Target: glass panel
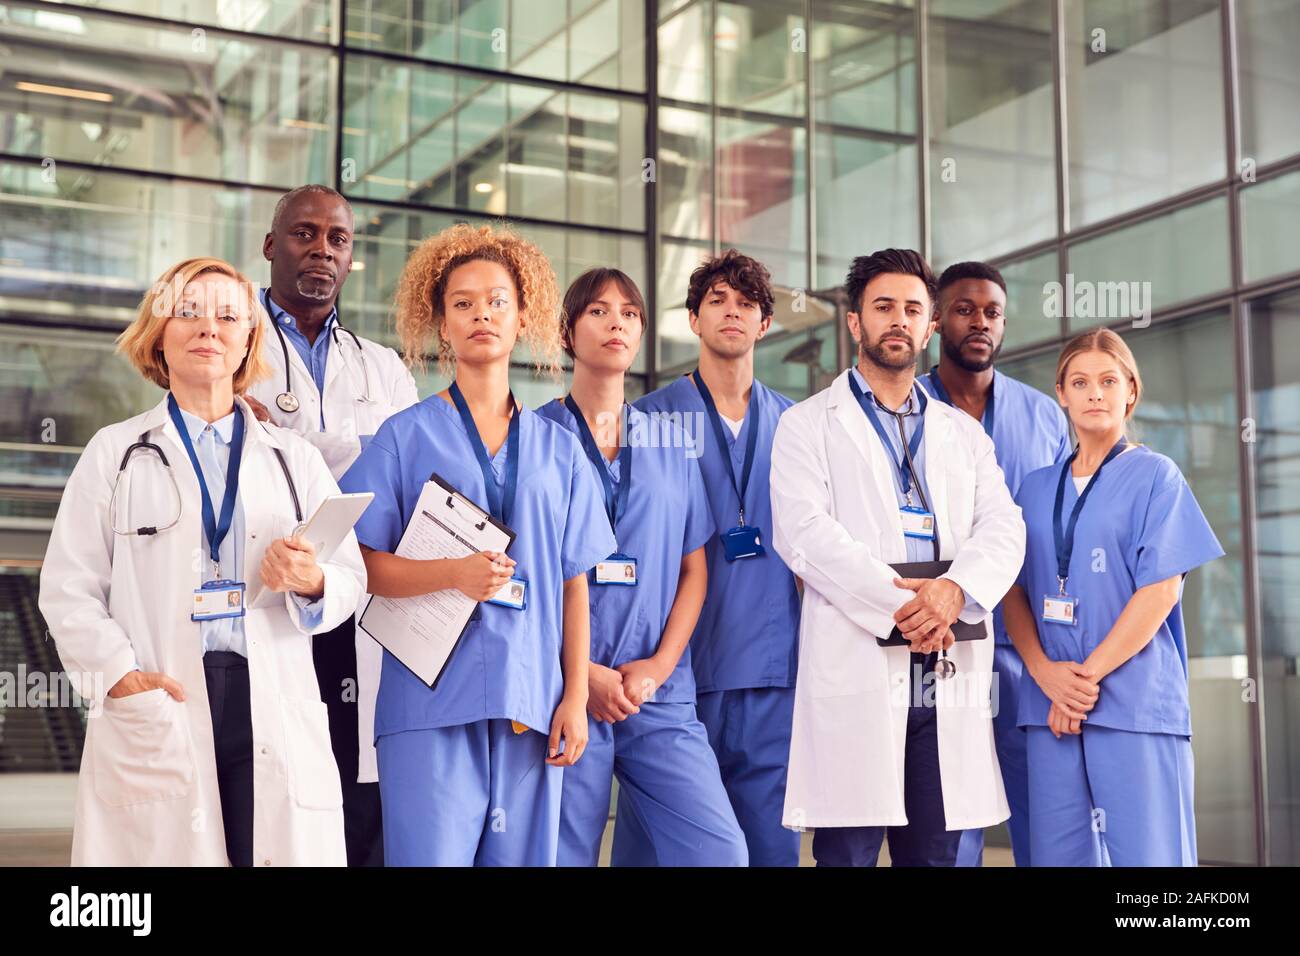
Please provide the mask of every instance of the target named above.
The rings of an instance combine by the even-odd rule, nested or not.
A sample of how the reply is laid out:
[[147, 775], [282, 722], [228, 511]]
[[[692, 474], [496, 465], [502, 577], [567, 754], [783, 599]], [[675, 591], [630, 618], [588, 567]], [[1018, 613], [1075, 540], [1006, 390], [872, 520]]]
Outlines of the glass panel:
[[1244, 280], [1249, 282], [1300, 270], [1300, 172], [1292, 172], [1244, 189], [1240, 193]]
[[916, 132], [916, 80], [915, 17], [910, 3], [867, 2], [861, 0], [814, 0], [812, 37], [814, 109], [818, 122], [910, 135]]
[[0, 316], [20, 319], [25, 323], [73, 323], [121, 331], [133, 318], [148, 284], [176, 261], [196, 255], [215, 255], [236, 265], [255, 282], [268, 277], [261, 250], [278, 194], [259, 190], [214, 188], [207, 185], [139, 178], [120, 172], [73, 173], [68, 170], [51, 179], [38, 164], [0, 163]]
[[755, 350], [755, 376], [766, 385], [797, 401], [804, 399], [828, 386], [839, 372], [835, 338], [836, 322], [826, 322], [814, 328], [792, 334], [770, 335], [759, 342]]
[[350, 0], [346, 4], [346, 44], [357, 48], [391, 52], [446, 63], [479, 67], [527, 77], [576, 82], [632, 91], [644, 90], [644, 0], [602, 0], [598, 2], [537, 2], [533, 0], [437, 0], [415, 4], [390, 0]]
[[1054, 348], [1029, 356], [997, 361], [997, 370], [1037, 389], [1050, 397], [1055, 398], [1055, 371], [1060, 349]]
[[1243, 156], [1259, 164], [1271, 162], [1300, 152], [1300, 125], [1296, 121], [1296, 104], [1300, 102], [1300, 60], [1294, 53], [1300, 45], [1300, 5], [1291, 0], [1248, 0], [1235, 4], [1236, 14]]
[[[225, 0], [189, 0], [179, 7], [175, 3], [162, 0], [97, 0], [92, 5], [97, 8], [223, 28], [229, 30], [270, 35], [324, 43], [334, 43], [331, 33], [334, 5], [332, 0], [258, 0], [254, 2], [229, 2]], [[70, 7], [85, 7], [92, 3], [66, 3]], [[55, 4], [66, 0], [50, 0]]]
[[656, 172], [659, 201], [659, 227], [662, 234], [686, 238], [709, 239], [712, 235], [712, 218], [713, 176], [710, 115], [701, 111], [661, 107], [658, 111], [658, 155]]
[[658, 382], [656, 388], [665, 383], [671, 376], [670, 370], [685, 363], [693, 367], [699, 352], [698, 336], [691, 330], [685, 302], [690, 275], [699, 264], [711, 255], [711, 249], [705, 244], [690, 244], [665, 240], [661, 243], [658, 261], [658, 320], [656, 337]]
[[1055, 235], [1056, 229], [1055, 133], [1053, 115], [1051, 4], [997, 4], [978, 14], [969, 2], [932, 2], [929, 21], [932, 70], [930, 85], [932, 240], [935, 260], [944, 261], [994, 257]]
[[660, 24], [658, 39], [658, 92], [660, 97], [698, 103], [708, 103], [711, 96], [711, 59], [709, 45], [711, 22], [711, 9], [708, 0], [693, 5]]
[[1070, 224], [1077, 228], [1177, 194], [1225, 175], [1220, 0], [1065, 0], [1065, 72], [1069, 159]]
[[1061, 325], [1059, 318], [1048, 313], [1044, 306], [1047, 284], [1058, 280], [1057, 256], [1055, 252], [1050, 252], [1032, 258], [1002, 265], [999, 269], [1007, 286], [1007, 305], [1003, 348], [1009, 350], [1034, 342], [1056, 338], [1060, 335]]
[[807, 285], [807, 237], [806, 132], [805, 128], [718, 117], [719, 236], [722, 246], [734, 246], [766, 264], [774, 283], [798, 288]]
[[1069, 246], [1067, 282], [1056, 301], [1071, 316], [1070, 327], [1076, 330], [1141, 316], [1148, 318], [1151, 311], [1227, 288], [1230, 282], [1226, 197], [1220, 197]]
[[803, 3], [798, 0], [749, 0], [745, 3], [716, 2], [715, 38], [718, 105], [798, 117], [804, 114], [807, 39], [803, 16]]
[[4, 70], [13, 87], [0, 102], [0, 151], [15, 154], [250, 183], [290, 186], [306, 182], [333, 182], [335, 59], [327, 50], [277, 44], [250, 36], [237, 39], [190, 29], [146, 26], [68, 8], [68, 12], [8, 6], [0, 9], [0, 49], [4, 49]]
[[1300, 781], [1295, 768], [1300, 765], [1300, 626], [1300, 590], [1295, 585], [1300, 576], [1300, 292], [1292, 290], [1250, 303], [1250, 319], [1253, 380], [1251, 384], [1258, 429], [1255, 437], [1258, 587], [1261, 607], [1262, 697], [1266, 707], [1266, 752], [1268, 761], [1270, 846], [1269, 864], [1287, 866], [1300, 865]]

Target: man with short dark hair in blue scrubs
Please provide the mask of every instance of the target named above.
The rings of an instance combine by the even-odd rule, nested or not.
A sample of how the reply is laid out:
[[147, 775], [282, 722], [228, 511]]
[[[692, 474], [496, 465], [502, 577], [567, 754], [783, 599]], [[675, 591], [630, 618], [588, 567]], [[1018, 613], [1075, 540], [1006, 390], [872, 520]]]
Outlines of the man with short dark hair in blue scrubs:
[[[918, 379], [930, 394], [980, 420], [995, 446], [996, 457], [1013, 498], [1027, 474], [1062, 460], [1070, 451], [1068, 427], [1055, 399], [993, 369], [1004, 339], [1007, 297], [1005, 280], [997, 269], [982, 262], [960, 262], [948, 267], [939, 279], [935, 321], [941, 344], [939, 364]], [[1011, 816], [1008, 823], [1016, 866], [1030, 866], [1027, 764], [1025, 732], [1017, 726], [1017, 690], [1023, 665], [1007, 634], [1000, 605], [994, 610], [994, 670], [997, 692], [994, 731], [998, 757]], [[962, 833], [957, 866], [982, 866], [983, 830], [967, 830]]]

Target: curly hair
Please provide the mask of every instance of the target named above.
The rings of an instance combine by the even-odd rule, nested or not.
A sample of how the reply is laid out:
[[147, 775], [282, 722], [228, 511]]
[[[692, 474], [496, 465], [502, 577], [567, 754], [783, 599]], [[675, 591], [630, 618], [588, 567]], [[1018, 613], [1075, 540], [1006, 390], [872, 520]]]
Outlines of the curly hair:
[[758, 304], [763, 318], [771, 318], [774, 313], [774, 300], [769, 271], [761, 262], [732, 248], [725, 251], [717, 257], [706, 259], [691, 273], [685, 306], [688, 311], [697, 315], [704, 298], [718, 281], [725, 281], [727, 285], [748, 297]]
[[525, 321], [520, 337], [530, 346], [534, 367], [558, 379], [560, 375], [561, 331], [560, 295], [556, 275], [540, 248], [505, 225], [476, 227], [460, 222], [423, 241], [408, 258], [398, 283], [394, 304], [396, 324], [407, 366], [424, 370], [431, 339], [437, 342], [439, 370], [447, 378], [454, 374], [454, 356], [444, 333], [443, 298], [450, 275], [460, 266], [475, 261], [494, 262], [504, 267], [512, 277], [518, 298], [520, 317]]

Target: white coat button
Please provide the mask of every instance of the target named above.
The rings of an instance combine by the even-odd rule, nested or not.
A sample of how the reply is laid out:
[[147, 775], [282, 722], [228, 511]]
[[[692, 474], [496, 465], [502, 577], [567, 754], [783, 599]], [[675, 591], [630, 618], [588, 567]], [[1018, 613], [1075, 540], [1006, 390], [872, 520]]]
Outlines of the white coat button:
[[266, 859], [265, 861], [264, 859], [264, 865], [269, 866], [270, 866], [272, 861], [270, 859]]
[[264, 746], [261, 748], [261, 752], [264, 756], [265, 755], [269, 753], [269, 749]]

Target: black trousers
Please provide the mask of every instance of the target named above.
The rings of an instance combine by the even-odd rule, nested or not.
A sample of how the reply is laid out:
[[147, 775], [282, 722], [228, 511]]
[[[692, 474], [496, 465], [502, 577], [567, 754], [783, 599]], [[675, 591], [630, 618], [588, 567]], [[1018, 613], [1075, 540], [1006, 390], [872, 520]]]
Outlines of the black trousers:
[[936, 708], [923, 704], [926, 687], [918, 687], [917, 676], [924, 678], [933, 671], [938, 654], [923, 655], [912, 653], [910, 667], [912, 698], [908, 709], [904, 769], [904, 800], [908, 825], [899, 827], [864, 827], [818, 828], [814, 834], [812, 852], [818, 866], [875, 867], [881, 847], [887, 836], [892, 866], [931, 867], [955, 866], [961, 831], [947, 831], [939, 772]]
[[335, 629], [313, 636], [313, 659], [323, 701], [327, 707], [332, 748], [341, 777], [344, 808], [345, 841], [348, 866], [383, 866], [382, 816], [378, 783], [357, 783], [359, 755], [357, 672], [354, 619], [349, 617]]
[[249, 673], [246, 657], [232, 651], [209, 651], [202, 657], [212, 720], [219, 792], [227, 853], [232, 866], [249, 867], [253, 866], [253, 739], [251, 721]]

